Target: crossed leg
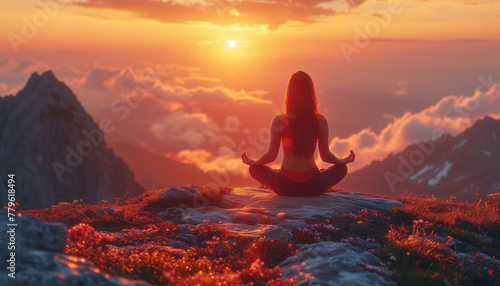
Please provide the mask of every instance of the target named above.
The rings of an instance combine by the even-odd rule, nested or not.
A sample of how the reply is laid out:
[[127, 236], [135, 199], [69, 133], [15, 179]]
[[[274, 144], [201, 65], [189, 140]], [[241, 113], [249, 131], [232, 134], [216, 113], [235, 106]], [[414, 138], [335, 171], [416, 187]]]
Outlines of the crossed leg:
[[326, 182], [326, 188], [327, 190], [339, 183], [347, 174], [348, 169], [346, 165], [333, 165], [326, 169], [324, 169], [320, 170], [320, 172], [324, 178]]
[[279, 171], [263, 165], [255, 165], [249, 167], [249, 171], [251, 176], [260, 183], [268, 188], [275, 191], [276, 187], [277, 176], [279, 172]]
[[[276, 192], [277, 191], [277, 185], [279, 170], [273, 169], [267, 166], [261, 165], [257, 165], [255, 166], [250, 166], [249, 171], [252, 177], [260, 183], [270, 189]], [[327, 190], [332, 187], [339, 183], [347, 174], [348, 169], [346, 165], [333, 165], [326, 169], [323, 169], [319, 171], [326, 185], [321, 186], [321, 183], [315, 187]]]

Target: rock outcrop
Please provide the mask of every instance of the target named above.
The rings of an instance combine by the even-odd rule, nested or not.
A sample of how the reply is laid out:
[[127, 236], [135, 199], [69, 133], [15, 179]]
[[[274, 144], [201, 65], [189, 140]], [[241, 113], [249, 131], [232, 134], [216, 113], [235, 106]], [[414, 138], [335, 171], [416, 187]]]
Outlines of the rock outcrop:
[[[326, 241], [316, 243], [305, 245], [300, 248], [297, 254], [288, 258], [280, 264], [282, 272], [284, 278], [299, 277], [298, 285], [347, 285], [358, 286], [370, 285], [374, 286], [385, 285], [397, 285], [394, 281], [388, 277], [391, 273], [386, 269], [375, 267], [381, 260], [370, 253], [349, 243]], [[310, 275], [299, 275], [300, 272], [308, 273]]]
[[[197, 207], [179, 208], [173, 207], [157, 214], [167, 221], [171, 221], [175, 223], [197, 225], [207, 220], [213, 223], [219, 222], [238, 233], [256, 237], [265, 236], [272, 239], [283, 239], [290, 236], [289, 230], [293, 227], [307, 227], [306, 219], [322, 217], [328, 217], [334, 214], [358, 213], [361, 209], [380, 211], [390, 209], [395, 206], [404, 206], [403, 202], [371, 196], [346, 191], [340, 191], [333, 193], [326, 193], [319, 196], [299, 197], [279, 196], [267, 188], [236, 188], [229, 194], [224, 195], [221, 201], [214, 205], [201, 205]], [[185, 199], [190, 198], [194, 200], [195, 196], [187, 196], [193, 192], [187, 192], [185, 188], [171, 188], [161, 193], [159, 199], [171, 201], [170, 207], [181, 203], [187, 205]]]
[[[7, 232], [12, 228], [8, 224], [6, 211], [0, 210], [0, 244], [5, 247], [0, 247], [0, 256], [2, 260], [0, 264], [0, 285], [9, 286], [25, 285], [54, 286], [98, 285], [107, 286], [148, 286], [148, 283], [141, 281], [133, 281], [118, 277], [111, 277], [98, 269], [90, 262], [83, 258], [72, 256], [62, 253], [66, 240], [67, 230], [63, 224], [49, 224], [30, 216], [16, 217], [16, 223], [14, 241], [15, 249], [9, 250], [7, 246], [10, 240], [12, 243], [11, 235]], [[11, 256], [10, 251], [15, 253], [14, 259], [7, 261]], [[8, 276], [9, 273], [14, 273], [12, 277]]]

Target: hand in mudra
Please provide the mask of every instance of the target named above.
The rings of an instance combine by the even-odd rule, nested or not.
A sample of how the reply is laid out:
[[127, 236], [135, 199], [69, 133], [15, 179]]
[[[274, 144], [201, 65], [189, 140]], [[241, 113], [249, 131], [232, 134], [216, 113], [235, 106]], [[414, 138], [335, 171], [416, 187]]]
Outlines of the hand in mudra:
[[251, 165], [253, 165], [255, 161], [255, 160], [250, 159], [246, 154], [246, 152], [244, 152], [241, 157], [244, 164]]
[[346, 163], [347, 164], [355, 161], [355, 154], [352, 149], [351, 151], [350, 149], [350, 154], [346, 159], [345, 157]]

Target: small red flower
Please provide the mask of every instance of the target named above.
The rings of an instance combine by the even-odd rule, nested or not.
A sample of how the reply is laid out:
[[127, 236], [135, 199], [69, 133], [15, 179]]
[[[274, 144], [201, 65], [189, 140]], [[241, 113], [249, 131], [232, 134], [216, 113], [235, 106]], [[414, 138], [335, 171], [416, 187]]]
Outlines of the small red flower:
[[494, 276], [494, 271], [492, 269], [488, 269], [487, 273], [489, 274], [487, 275]]
[[89, 245], [98, 244], [101, 239], [100, 234], [93, 228], [87, 224], [83, 223], [74, 226], [68, 230], [67, 240], [73, 243], [81, 245]]
[[279, 266], [276, 266], [274, 269], [275, 273], [281, 273], [281, 270]]
[[420, 267], [422, 263], [421, 260], [417, 260], [415, 264], [415, 267]]

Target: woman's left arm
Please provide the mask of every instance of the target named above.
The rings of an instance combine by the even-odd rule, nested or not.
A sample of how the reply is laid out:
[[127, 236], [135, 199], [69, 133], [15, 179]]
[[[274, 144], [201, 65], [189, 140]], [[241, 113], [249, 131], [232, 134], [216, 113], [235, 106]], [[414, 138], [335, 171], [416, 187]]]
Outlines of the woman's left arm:
[[242, 154], [242, 160], [244, 164], [251, 165], [262, 165], [273, 162], [277, 157], [279, 151], [280, 145], [280, 134], [281, 130], [282, 122], [281, 116], [276, 116], [273, 120], [271, 125], [270, 132], [270, 142], [268, 151], [264, 154], [257, 160], [253, 160], [249, 158], [246, 154], [246, 152]]

